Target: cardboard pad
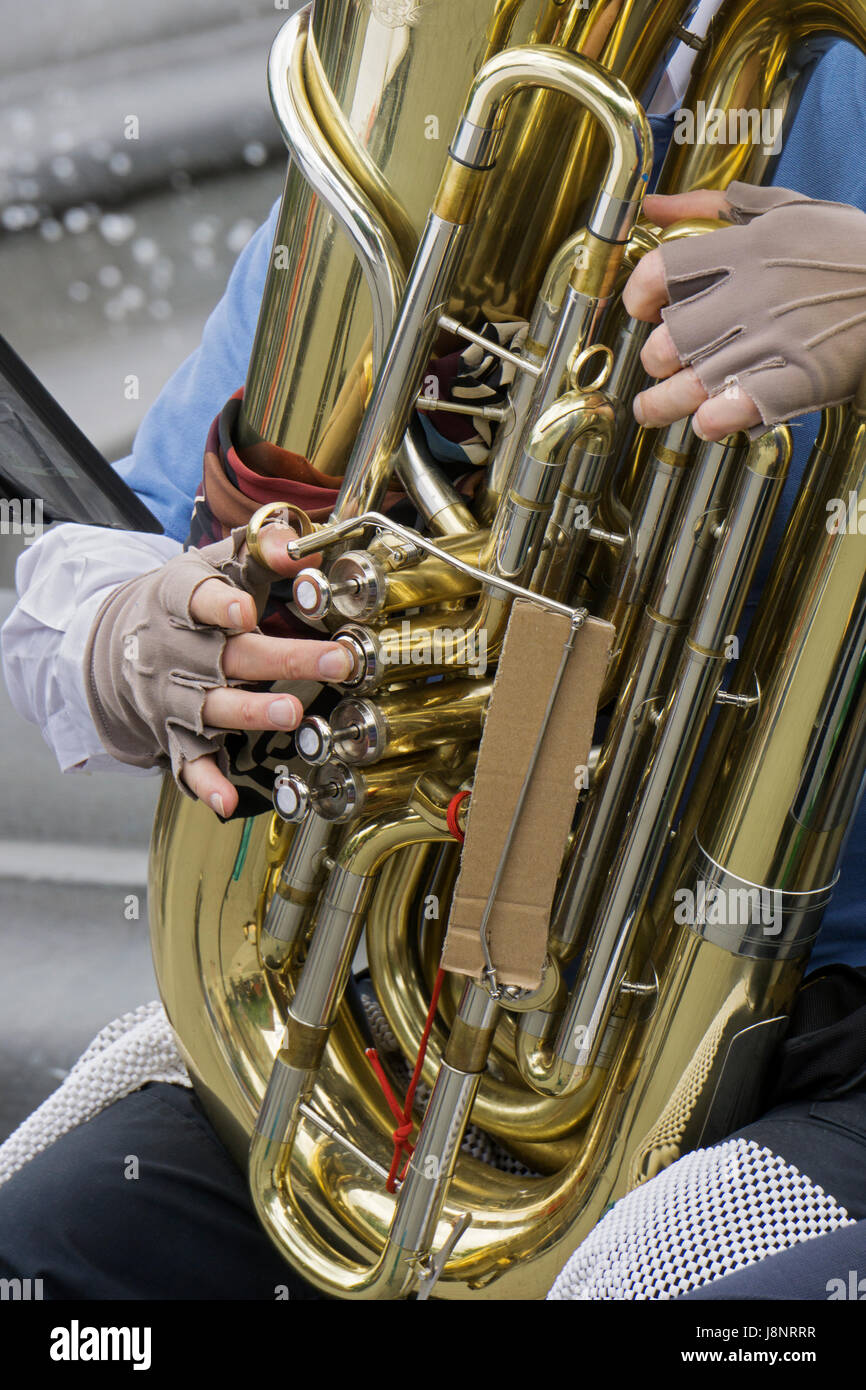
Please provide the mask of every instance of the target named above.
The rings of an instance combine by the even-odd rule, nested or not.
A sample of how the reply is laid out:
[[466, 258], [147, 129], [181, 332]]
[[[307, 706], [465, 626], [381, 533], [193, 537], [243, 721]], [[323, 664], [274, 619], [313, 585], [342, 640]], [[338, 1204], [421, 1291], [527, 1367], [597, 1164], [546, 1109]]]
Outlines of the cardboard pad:
[[[532, 989], [540, 984], [554, 892], [585, 768], [588, 762], [597, 706], [614, 637], [613, 625], [589, 617], [576, 635], [513, 840], [489, 922], [489, 941], [498, 983]], [[479, 929], [570, 630], [569, 618], [520, 599], [513, 606], [484, 727], [471, 798], [459, 876], [456, 883], [442, 961], [446, 970], [478, 978], [485, 968]]]

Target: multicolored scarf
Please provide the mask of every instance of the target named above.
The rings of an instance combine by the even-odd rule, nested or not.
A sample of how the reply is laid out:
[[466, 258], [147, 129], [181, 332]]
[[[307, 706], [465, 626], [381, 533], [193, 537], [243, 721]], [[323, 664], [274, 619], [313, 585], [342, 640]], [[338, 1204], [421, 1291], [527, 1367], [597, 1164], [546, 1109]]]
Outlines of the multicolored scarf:
[[[195, 501], [187, 547], [201, 547], [224, 538], [235, 527], [245, 524], [259, 507], [270, 501], [286, 501], [301, 508], [315, 521], [325, 521], [332, 512], [342, 478], [321, 470], [301, 455], [265, 442], [240, 451], [235, 444], [237, 420], [243, 395], [243, 388], [234, 393], [211, 427], [205, 449], [202, 481]], [[450, 339], [453, 345], [430, 362], [425, 377], [425, 393], [439, 399], [496, 406], [506, 404], [515, 368], [477, 344]], [[494, 440], [496, 424], [478, 416], [426, 410], [418, 412], [430, 455], [459, 490], [470, 497], [480, 479]], [[226, 739], [233, 780], [241, 795], [236, 815], [251, 815], [269, 809], [276, 770], [294, 756], [293, 736], [267, 731], [257, 734], [231, 732]], [[363, 373], [348, 378], [314, 459], [334, 460], [354, 436], [364, 405]], [[324, 638], [327, 634], [304, 623], [291, 606], [291, 581], [275, 584], [260, 627], [271, 636]], [[484, 324], [479, 333], [516, 352], [527, 332], [523, 320]], [[403, 493], [395, 490], [387, 495], [383, 509], [413, 523], [414, 513]], [[326, 686], [308, 712], [327, 713], [340, 696]]]

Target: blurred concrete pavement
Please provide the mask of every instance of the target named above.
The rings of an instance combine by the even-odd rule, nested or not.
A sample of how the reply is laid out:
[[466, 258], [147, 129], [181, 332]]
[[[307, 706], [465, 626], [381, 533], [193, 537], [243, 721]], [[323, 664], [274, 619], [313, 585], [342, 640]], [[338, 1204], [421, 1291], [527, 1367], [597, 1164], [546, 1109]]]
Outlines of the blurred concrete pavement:
[[[221, 295], [233, 262], [282, 190], [286, 158], [267, 99], [266, 74], [269, 41], [288, 14], [269, 0], [139, 0], [133, 7], [106, 0], [43, 0], [16, 13], [0, 52], [0, 330], [109, 460], [125, 455], [141, 418], [173, 371], [196, 346], [206, 317]], [[98, 1030], [115, 1016], [157, 996], [148, 943], [144, 888], [148, 839], [160, 779], [126, 775], [62, 776], [38, 730], [18, 717], [0, 683], [3, 797], [0, 807], [0, 1140], [51, 1091]], [[13, 576], [20, 540], [0, 535], [0, 622], [14, 603]], [[127, 400], [122, 381], [134, 373], [139, 383], [138, 399]]]

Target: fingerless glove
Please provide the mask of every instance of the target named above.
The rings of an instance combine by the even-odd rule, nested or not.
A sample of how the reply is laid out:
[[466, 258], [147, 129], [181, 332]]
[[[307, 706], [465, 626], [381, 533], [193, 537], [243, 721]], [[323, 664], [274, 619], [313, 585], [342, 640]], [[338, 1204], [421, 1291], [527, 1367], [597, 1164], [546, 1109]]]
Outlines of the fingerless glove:
[[238, 558], [247, 530], [238, 526], [225, 540], [183, 553], [156, 570], [137, 577], [113, 589], [99, 609], [90, 632], [84, 656], [85, 687], [94, 724], [107, 751], [118, 761], [140, 767], [169, 768], [183, 794], [192, 795], [179, 776], [183, 763], [213, 752], [223, 772], [228, 773], [228, 761], [223, 744], [227, 730], [205, 726], [202, 713], [208, 690], [238, 683], [226, 680], [221, 664], [228, 633], [220, 628], [197, 622], [190, 614], [190, 603], [197, 588], [207, 579], [218, 578], [253, 595], [260, 618], [274, 574], [249, 556]]
[[782, 187], [764, 188], [733, 181], [726, 192], [733, 226], [706, 235], [684, 238], [663, 247], [662, 254], [670, 304], [661, 311], [682, 364], [693, 368], [710, 397], [739, 385], [755, 402], [764, 424], [749, 432], [753, 439], [771, 425], [854, 397], [866, 364], [866, 213], [845, 204], [815, 200]]

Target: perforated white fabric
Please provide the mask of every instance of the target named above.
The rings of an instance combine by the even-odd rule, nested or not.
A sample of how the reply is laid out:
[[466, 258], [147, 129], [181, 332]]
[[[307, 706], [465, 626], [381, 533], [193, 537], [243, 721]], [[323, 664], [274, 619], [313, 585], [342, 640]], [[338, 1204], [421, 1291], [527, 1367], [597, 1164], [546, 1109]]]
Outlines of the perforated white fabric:
[[[794, 1245], [853, 1223], [843, 1207], [784, 1159], [750, 1141], [736, 1139], [687, 1155], [619, 1201], [573, 1254], [548, 1295], [549, 1300], [670, 1299]], [[151, 1080], [191, 1086], [162, 1004], [155, 1000], [112, 1022], [98, 1034], [57, 1090], [0, 1146], [0, 1184], [65, 1133]], [[498, 1151], [480, 1131], [466, 1136], [468, 1151], [496, 1167], [506, 1167]]]
[[111, 1022], [95, 1038], [61, 1084], [0, 1146], [0, 1186], [32, 1158], [76, 1126], [92, 1118], [108, 1105], [151, 1081], [162, 1081], [189, 1087], [191, 1083], [178, 1051], [173, 1031], [161, 1003], [155, 1000]]
[[616, 1203], [575, 1251], [548, 1293], [548, 1300], [669, 1300], [796, 1244], [827, 1233], [853, 1221], [835, 1200], [781, 1157], [749, 1140], [735, 1139], [687, 1155]]
[[[192, 1084], [179, 1054], [173, 1031], [160, 1001], [153, 1001], [109, 1023], [94, 1039], [59, 1087], [0, 1146], [0, 1186], [33, 1157], [78, 1125], [90, 1119], [111, 1104], [151, 1081], [163, 1081], [188, 1087]], [[505, 1171], [527, 1175], [530, 1170], [474, 1126], [468, 1127], [462, 1148], [480, 1161]], [[362, 1000], [377, 1047], [387, 1053], [399, 1050], [375, 996], [364, 992]], [[430, 1093], [422, 1084], [417, 1092], [422, 1110]], [[409, 1068], [403, 1063], [407, 1083]]]

